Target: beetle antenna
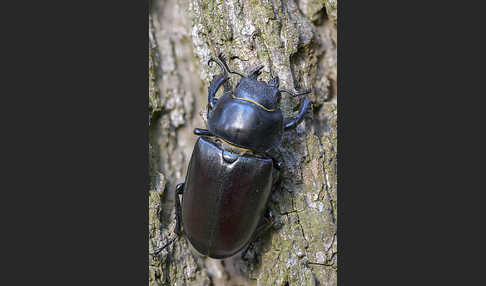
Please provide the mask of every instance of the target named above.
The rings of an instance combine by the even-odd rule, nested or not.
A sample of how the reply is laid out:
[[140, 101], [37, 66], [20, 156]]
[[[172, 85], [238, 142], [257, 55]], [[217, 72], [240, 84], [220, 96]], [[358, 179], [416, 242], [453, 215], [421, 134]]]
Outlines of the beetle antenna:
[[231, 71], [227, 65], [224, 56], [221, 54], [219, 54], [218, 57], [221, 62], [221, 63], [214, 59], [215, 58], [210, 58], [208, 62], [208, 66], [211, 62], [214, 62], [218, 64], [222, 71], [222, 72], [236, 74], [242, 77], [244, 77], [244, 75], [235, 71]]
[[154, 256], [158, 254], [164, 249], [171, 244], [176, 240], [178, 236], [175, 236], [174, 238], [161, 248], [160, 248], [152, 253], [149, 254]]
[[285, 92], [293, 96], [294, 97], [307, 94], [311, 92], [311, 89], [309, 89], [301, 93], [294, 94], [294, 93], [290, 91], [285, 89], [278, 90], [281, 92]]
[[211, 58], [208, 60], [208, 64], [209, 66], [211, 62], [215, 62], [221, 69], [222, 73], [226, 73], [226, 70], [222, 64], [217, 61], [213, 58]]
[[229, 73], [240, 75], [242, 77], [243, 77], [245, 76], [237, 72], [233, 71], [230, 70], [226, 63], [226, 60], [223, 54], [221, 52], [218, 56], [218, 57], [224, 66], [226, 71]]

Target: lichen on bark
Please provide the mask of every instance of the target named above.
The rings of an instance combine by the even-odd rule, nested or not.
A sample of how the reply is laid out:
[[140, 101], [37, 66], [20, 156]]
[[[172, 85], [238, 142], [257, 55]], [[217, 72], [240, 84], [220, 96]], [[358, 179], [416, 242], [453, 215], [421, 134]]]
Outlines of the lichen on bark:
[[[261, 80], [268, 80], [271, 75], [280, 77], [280, 87], [296, 91], [313, 88], [309, 96], [313, 104], [312, 114], [300, 126], [284, 135], [281, 146], [272, 154], [284, 163], [279, 183], [273, 188], [269, 206], [276, 218], [276, 225], [252, 244], [244, 258], [239, 254], [222, 261], [199, 257], [192, 253], [186, 240], [181, 238], [154, 257], [150, 256], [150, 285], [337, 285], [337, 189], [336, 154], [337, 150], [336, 29], [336, 1], [301, 0], [297, 2], [284, 0], [182, 0], [153, 1], [150, 12], [149, 97], [150, 110], [149, 141], [149, 169], [151, 180], [150, 197], [149, 247], [151, 251], [165, 244], [173, 235], [172, 231], [175, 225], [174, 198], [175, 185], [183, 181], [196, 136], [192, 135], [192, 128], [205, 128], [204, 112], [207, 100], [207, 87], [213, 75], [219, 72], [217, 67], [207, 65], [208, 59], [221, 53], [225, 55], [231, 68], [246, 74], [253, 66], [264, 64]], [[283, 96], [281, 107], [285, 117], [294, 116], [302, 99]], [[234, 76], [224, 88], [228, 89], [236, 84], [239, 76]]]

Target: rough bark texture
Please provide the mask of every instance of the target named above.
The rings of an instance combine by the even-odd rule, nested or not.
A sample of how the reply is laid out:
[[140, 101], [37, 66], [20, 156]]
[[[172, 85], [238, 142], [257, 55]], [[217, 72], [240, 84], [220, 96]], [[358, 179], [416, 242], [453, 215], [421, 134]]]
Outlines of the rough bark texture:
[[[313, 113], [295, 130], [286, 133], [275, 155], [284, 163], [280, 181], [274, 188], [268, 205], [276, 217], [276, 225], [257, 240], [244, 257], [240, 254], [224, 260], [199, 257], [191, 252], [186, 240], [181, 237], [155, 257], [149, 256], [150, 285], [337, 285], [337, 247], [336, 226], [337, 220], [336, 149], [337, 145], [336, 126], [336, 44], [336, 1], [308, 0], [295, 1], [291, 0], [182, 0], [153, 0], [150, 5], [149, 26], [150, 53], [149, 64], [149, 145], [150, 199], [149, 248], [152, 252], [172, 238], [175, 224], [174, 191], [176, 184], [183, 182], [196, 137], [192, 132], [195, 127], [206, 128], [205, 113], [207, 101], [207, 88], [212, 76], [220, 72], [217, 66], [207, 66], [208, 59], [222, 53], [227, 57], [229, 67], [246, 74], [252, 67], [261, 64], [265, 65], [261, 79], [268, 80], [271, 73], [280, 77], [280, 87], [297, 91], [312, 87], [309, 97], [313, 104]], [[281, 109], [285, 117], [295, 116], [301, 100], [284, 95], [281, 102]], [[228, 89], [235, 85], [239, 77], [235, 76], [224, 88]]]

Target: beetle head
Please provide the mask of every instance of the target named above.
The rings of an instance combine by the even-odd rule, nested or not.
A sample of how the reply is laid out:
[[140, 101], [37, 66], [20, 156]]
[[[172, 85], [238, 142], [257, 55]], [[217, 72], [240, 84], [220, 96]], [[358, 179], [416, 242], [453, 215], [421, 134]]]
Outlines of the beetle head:
[[242, 77], [239, 81], [234, 91], [235, 98], [238, 98], [254, 102], [268, 110], [272, 111], [277, 109], [280, 101], [281, 96], [280, 92], [277, 87], [262, 81], [261, 81], [247, 77]]

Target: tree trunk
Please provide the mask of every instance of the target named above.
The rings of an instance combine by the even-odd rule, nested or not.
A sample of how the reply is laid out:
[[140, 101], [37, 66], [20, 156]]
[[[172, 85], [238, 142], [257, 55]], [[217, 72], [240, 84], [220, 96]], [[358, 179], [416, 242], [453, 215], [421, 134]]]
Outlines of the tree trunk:
[[[336, 133], [336, 59], [336, 1], [308, 0], [217, 0], [153, 0], [150, 5], [149, 22], [149, 145], [150, 198], [149, 251], [165, 245], [174, 235], [173, 231], [175, 224], [174, 191], [176, 185], [184, 181], [188, 163], [197, 137], [191, 132], [195, 128], [206, 128], [205, 115], [209, 82], [220, 71], [216, 65], [207, 66], [208, 59], [221, 53], [227, 57], [229, 68], [246, 74], [253, 67], [264, 64], [260, 79], [267, 81], [271, 74], [280, 76], [280, 88], [298, 91], [313, 88], [309, 96], [313, 104], [312, 115], [292, 131], [286, 133], [275, 156], [285, 164], [280, 173], [281, 180], [272, 190], [269, 206], [276, 218], [276, 224], [255, 242], [243, 258], [240, 253], [223, 261], [199, 257], [191, 252], [187, 241], [181, 237], [157, 255], [149, 257], [150, 285], [337, 285], [337, 248], [336, 225], [337, 218], [336, 165], [337, 138]], [[295, 116], [301, 99], [282, 95], [281, 109], [285, 117]], [[239, 77], [233, 76], [225, 88], [234, 87]]]

